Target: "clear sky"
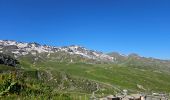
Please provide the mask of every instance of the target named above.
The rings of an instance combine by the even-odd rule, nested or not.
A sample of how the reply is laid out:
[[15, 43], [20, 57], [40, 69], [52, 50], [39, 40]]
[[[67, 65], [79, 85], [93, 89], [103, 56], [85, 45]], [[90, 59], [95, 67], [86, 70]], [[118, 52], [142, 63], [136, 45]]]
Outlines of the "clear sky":
[[165, 59], [170, 59], [170, 0], [0, 0], [0, 39], [7, 39], [20, 41], [25, 42], [37, 42], [43, 44], [58, 46], [69, 45], [75, 44], [87, 47], [87, 48], [101, 51], [106, 52], [116, 51], [122, 53], [126, 54], [133, 53], [137, 53], [143, 56], [160, 58]]

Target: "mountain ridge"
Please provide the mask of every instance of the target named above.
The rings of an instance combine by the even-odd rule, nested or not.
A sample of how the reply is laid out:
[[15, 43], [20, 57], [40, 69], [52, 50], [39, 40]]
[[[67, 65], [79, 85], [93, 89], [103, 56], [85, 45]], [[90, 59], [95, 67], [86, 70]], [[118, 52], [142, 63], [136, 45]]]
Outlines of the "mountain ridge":
[[37, 43], [33, 42], [29, 43], [20, 42], [8, 40], [0, 40], [0, 52], [3, 53], [1, 52], [6, 52], [14, 54], [15, 58], [16, 57], [29, 54], [30, 53], [34, 54], [39, 53], [55, 53], [60, 51], [69, 53], [70, 55], [74, 55], [74, 54], [83, 56], [83, 57], [91, 59], [106, 60], [113, 62], [114, 60], [114, 58], [107, 55], [101, 52], [96, 51], [92, 50], [89, 50], [84, 47], [83, 47], [76, 45], [67, 46], [59, 47], [53, 46], [41, 45]]
[[[38, 53], [45, 52], [56, 52], [57, 50], [62, 51], [70, 52], [70, 53], [77, 49], [81, 49], [86, 51], [88, 51], [86, 50], [91, 51], [89, 52], [93, 54], [93, 56], [89, 57], [86, 53], [88, 52], [75, 52], [75, 54], [78, 54], [86, 57], [89, 58], [95, 59], [95, 57], [94, 56], [103, 56], [103, 59], [104, 57], [106, 61], [107, 59], [111, 61], [114, 61], [118, 56], [121, 57], [128, 58], [126, 57], [135, 56], [146, 58], [157, 60], [168, 61], [170, 61], [169, 59], [162, 59], [153, 57], [149, 57], [141, 56], [135, 53], [131, 53], [127, 55], [123, 54], [121, 54], [118, 52], [114, 52], [104, 53], [100, 51], [89, 49], [86, 48], [82, 46], [78, 45], [61, 46], [51, 46], [44, 44], [40, 44], [36, 42], [20, 42], [13, 40], [0, 40], [0, 51], [1, 53], [2, 46], [13, 46], [14, 49], [17, 49], [17, 47], [22, 48], [31, 47], [29, 48], [33, 47], [35, 49], [32, 49], [38, 51]], [[25, 49], [28, 50], [29, 52], [29, 49]], [[25, 55], [24, 52], [23, 55]], [[40, 48], [35, 48], [38, 47]], [[17, 52], [12, 52], [15, 53]], [[113, 57], [116, 56], [115, 58]]]

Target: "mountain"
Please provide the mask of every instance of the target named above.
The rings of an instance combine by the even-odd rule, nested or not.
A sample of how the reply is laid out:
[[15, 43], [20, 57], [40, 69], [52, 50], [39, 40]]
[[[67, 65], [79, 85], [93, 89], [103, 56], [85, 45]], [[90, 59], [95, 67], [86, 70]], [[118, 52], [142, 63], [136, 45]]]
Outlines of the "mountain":
[[151, 68], [155, 70], [158, 69], [165, 72], [170, 71], [169, 69], [170, 67], [170, 61], [168, 60], [163, 60], [152, 58], [142, 57], [137, 54], [133, 53], [128, 55], [124, 55], [116, 52], [112, 52], [107, 54], [105, 54], [101, 52], [93, 50], [90, 50], [84, 47], [75, 45], [59, 47], [53, 46], [41, 45], [37, 43], [34, 42], [30, 43], [26, 43], [9, 40], [0, 40], [0, 53], [2, 53], [10, 55], [14, 57], [15, 58], [21, 59], [24, 57], [32, 57], [29, 59], [31, 59], [33, 63], [39, 60], [49, 60], [61, 62], [76, 62], [95, 63], [110, 63], [128, 66], [140, 68]]
[[163, 93], [170, 93], [170, 60], [163, 60], [152, 58], [142, 57], [138, 55], [133, 53], [129, 55], [124, 55], [116, 52], [112, 52], [107, 54], [97, 51], [87, 49], [87, 48], [75, 45], [59, 47], [53, 46], [41, 45], [35, 42], [31, 43], [27, 43], [19, 42], [8, 40], [0, 40], [0, 99], [6, 100], [13, 99], [24, 99], [28, 100], [36, 98], [41, 99], [49, 99], [60, 100], [61, 98], [64, 100], [80, 100], [79, 96], [85, 100], [91, 96], [101, 97], [109, 95], [123, 94], [123, 90], [127, 90], [129, 94], [138, 93], [150, 94], [154, 92]]
[[84, 47], [75, 45], [59, 47], [53, 46], [41, 45], [37, 43], [34, 42], [30, 43], [26, 43], [9, 40], [0, 40], [0, 52], [6, 54], [10, 55], [16, 58], [20, 58], [28, 56], [32, 56], [32, 58], [35, 61], [39, 59], [50, 60], [61, 62], [77, 62], [96, 63], [110, 63], [119, 64], [127, 66], [134, 66], [139, 68], [142, 67], [147, 68], [149, 65], [149, 67], [153, 67], [154, 69], [158, 69], [166, 71], [169, 71], [170, 65], [170, 61], [168, 60], [161, 60], [159, 59], [142, 57], [137, 54], [133, 53], [128, 55], [124, 55], [116, 52], [112, 52], [107, 54], [105, 54], [101, 52], [93, 50], [90, 50]]
[[89, 50], [83, 47], [75, 45], [69, 46], [57, 47], [53, 46], [41, 45], [37, 43], [33, 42], [34, 43], [26, 43], [13, 41], [7, 40], [0, 40], [0, 52], [6, 53], [14, 55], [14, 57], [17, 57], [15, 58], [22, 56], [28, 55], [29, 54], [34, 55], [44, 53], [48, 53], [47, 57], [48, 56], [51, 54], [57, 53], [60, 52], [64, 52], [69, 54], [70, 55], [76, 55], [80, 56], [84, 58], [92, 59], [100, 61], [107, 61], [114, 62], [114, 58], [107, 55], [101, 52], [96, 51], [92, 50]]
[[16, 58], [22, 56], [29, 55], [29, 54], [33, 55], [42, 54], [48, 54], [45, 56], [50, 56], [50, 54], [52, 54], [64, 52], [69, 54], [70, 55], [77, 55], [84, 58], [96, 60], [101, 61], [105, 61], [114, 63], [116, 62], [118, 63], [127, 62], [127, 60], [131, 59], [135, 59], [141, 61], [145, 61], [149, 63], [154, 62], [154, 63], [157, 62], [168, 64], [170, 63], [170, 61], [168, 60], [162, 60], [153, 58], [149, 57], [151, 58], [142, 57], [137, 54], [133, 53], [128, 55], [124, 55], [116, 52], [112, 52], [107, 54], [105, 54], [99, 51], [91, 50], [88, 49], [84, 47], [75, 45], [59, 47], [53, 46], [41, 45], [35, 42], [29, 43], [19, 42], [11, 40], [0, 40], [0, 52], [7, 53], [12, 55]]
[[170, 62], [169, 60], [165, 60], [157, 59], [150, 57], [151, 58], [143, 57], [142, 57], [137, 54], [133, 53], [126, 56], [127, 55], [122, 55], [118, 53], [113, 52], [108, 54], [108, 55], [115, 58], [117, 59], [115, 60], [117, 64], [121, 64], [122, 65], [134, 67], [139, 68], [151, 69], [156, 70], [160, 70], [165, 72], [169, 72], [170, 70], [169, 71], [170, 67]]

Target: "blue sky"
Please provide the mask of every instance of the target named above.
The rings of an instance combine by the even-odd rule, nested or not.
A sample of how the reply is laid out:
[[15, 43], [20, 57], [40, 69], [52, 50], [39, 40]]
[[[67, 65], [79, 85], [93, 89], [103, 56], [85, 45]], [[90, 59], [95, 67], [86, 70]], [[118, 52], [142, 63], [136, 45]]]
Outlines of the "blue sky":
[[37, 42], [43, 44], [59, 46], [77, 44], [92, 49], [101, 51], [106, 52], [116, 51], [122, 53], [127, 54], [135, 52], [143, 56], [160, 58], [165, 59], [170, 59], [170, 1], [168, 0], [0, 0], [0, 39], [7, 39], [20, 41], [25, 42]]

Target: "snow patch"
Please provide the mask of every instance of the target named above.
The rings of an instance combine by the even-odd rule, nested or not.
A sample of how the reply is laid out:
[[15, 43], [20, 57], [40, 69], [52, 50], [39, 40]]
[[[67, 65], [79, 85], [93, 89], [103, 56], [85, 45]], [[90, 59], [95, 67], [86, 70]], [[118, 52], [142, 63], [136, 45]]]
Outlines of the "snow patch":
[[24, 48], [28, 46], [28, 43], [19, 43], [17, 44], [18, 48]]

